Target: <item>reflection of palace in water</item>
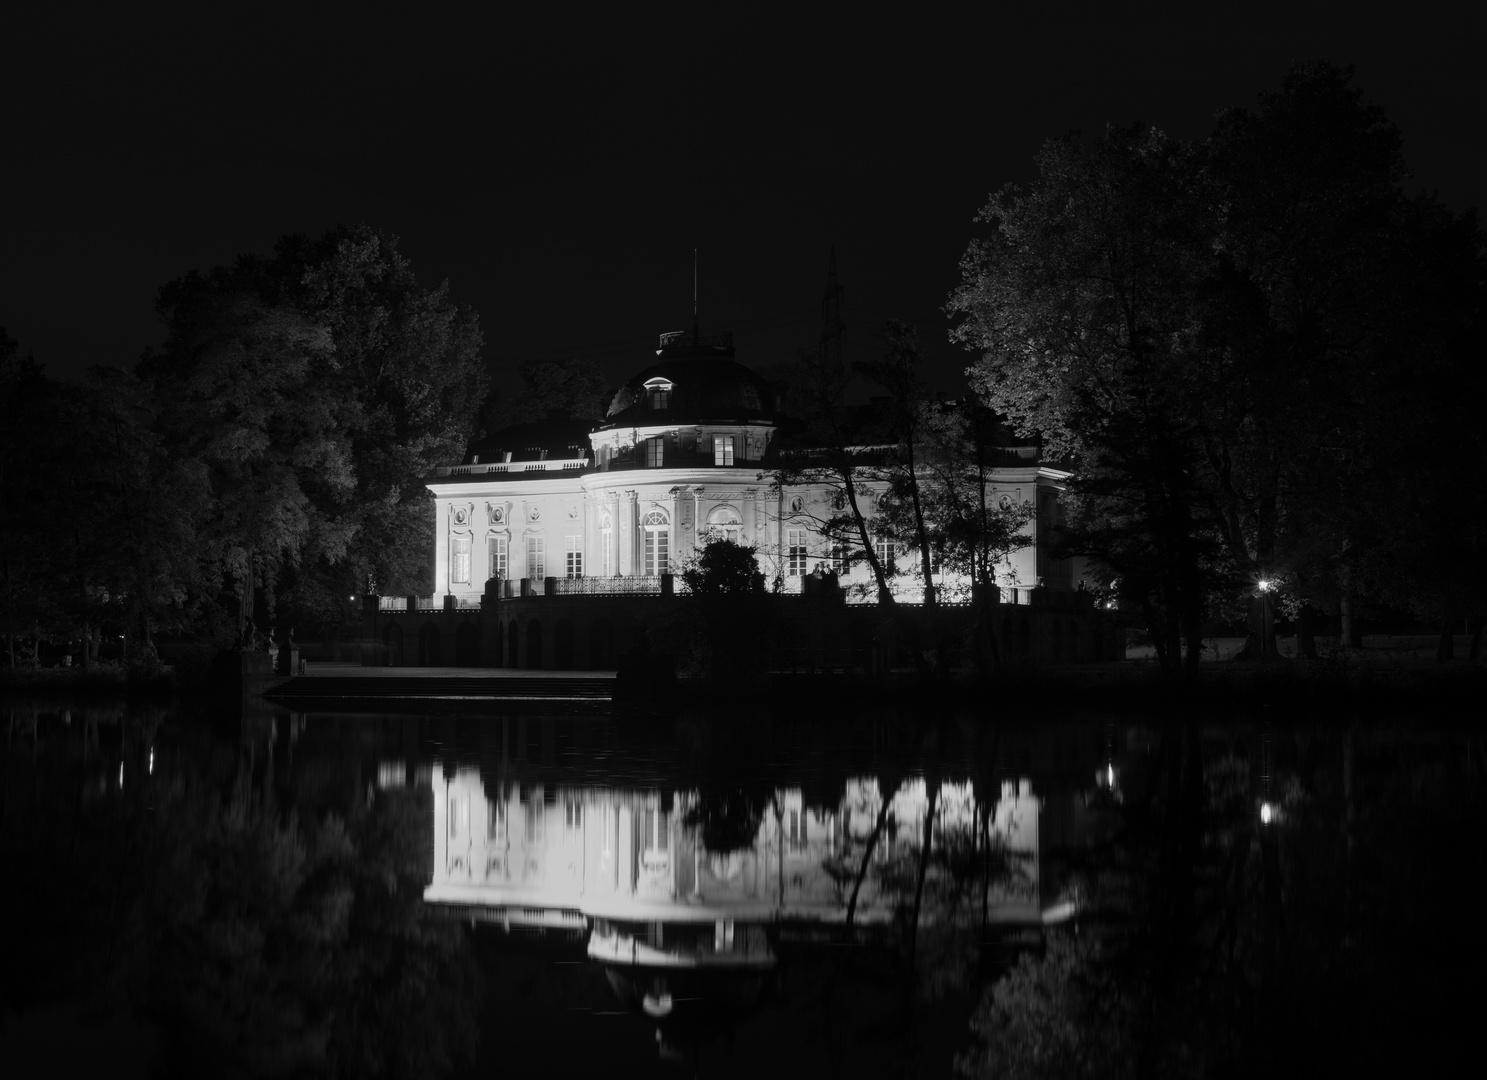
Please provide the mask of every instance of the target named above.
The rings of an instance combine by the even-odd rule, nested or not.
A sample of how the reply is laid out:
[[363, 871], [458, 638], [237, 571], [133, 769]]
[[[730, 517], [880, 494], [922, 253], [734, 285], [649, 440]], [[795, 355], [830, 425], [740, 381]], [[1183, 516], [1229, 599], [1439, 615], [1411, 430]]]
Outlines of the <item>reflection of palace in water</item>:
[[[424, 899], [506, 927], [590, 929], [589, 956], [607, 964], [656, 968], [767, 967], [774, 961], [765, 928], [813, 923], [824, 931], [842, 927], [859, 865], [882, 807], [876, 780], [848, 779], [835, 807], [807, 806], [799, 788], [779, 788], [765, 809], [751, 844], [736, 852], [709, 852], [688, 817], [701, 796], [694, 792], [583, 787], [500, 780], [469, 766], [435, 767], [428, 776], [433, 789], [433, 876]], [[988, 916], [993, 921], [1034, 926], [1059, 915], [1040, 904], [1038, 869], [1039, 800], [1025, 781], [1004, 783], [990, 815], [989, 835], [1015, 858], [1016, 874], [992, 887]], [[917, 857], [929, 797], [923, 780], [910, 780], [892, 795], [890, 821], [871, 857], [879, 866], [901, 856]], [[978, 827], [975, 791], [965, 782], [941, 785], [936, 812], [935, 837]], [[865, 926], [885, 924], [903, 898], [885, 890], [880, 874], [866, 873], [861, 884], [854, 921]]]

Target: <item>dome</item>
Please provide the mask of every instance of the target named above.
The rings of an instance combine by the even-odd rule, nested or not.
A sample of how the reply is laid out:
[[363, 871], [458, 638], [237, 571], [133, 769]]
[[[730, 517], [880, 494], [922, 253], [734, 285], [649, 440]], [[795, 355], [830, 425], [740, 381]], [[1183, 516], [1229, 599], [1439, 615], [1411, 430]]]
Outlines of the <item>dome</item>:
[[662, 334], [659, 361], [630, 378], [612, 400], [601, 428], [669, 423], [728, 422], [772, 420], [776, 417], [776, 394], [764, 378], [732, 359], [731, 335], [704, 336], [696, 333]]

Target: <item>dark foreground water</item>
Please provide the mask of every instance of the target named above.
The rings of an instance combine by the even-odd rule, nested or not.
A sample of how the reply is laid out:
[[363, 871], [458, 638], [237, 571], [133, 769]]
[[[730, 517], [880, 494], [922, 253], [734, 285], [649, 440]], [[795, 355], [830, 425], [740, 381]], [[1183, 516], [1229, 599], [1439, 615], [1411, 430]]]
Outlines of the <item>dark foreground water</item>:
[[6, 739], [3, 803], [3, 1026], [0, 1069], [5, 1075], [482, 1076], [539, 1069], [547, 1075], [882, 1076], [1412, 1075], [1446, 1066], [1473, 1047], [1482, 973], [1487, 761], [1479, 732], [1459, 717], [1185, 713], [1003, 716], [992, 702], [977, 714], [868, 714], [747, 699], [667, 714], [541, 711], [398, 715], [12, 702], [0, 704]]

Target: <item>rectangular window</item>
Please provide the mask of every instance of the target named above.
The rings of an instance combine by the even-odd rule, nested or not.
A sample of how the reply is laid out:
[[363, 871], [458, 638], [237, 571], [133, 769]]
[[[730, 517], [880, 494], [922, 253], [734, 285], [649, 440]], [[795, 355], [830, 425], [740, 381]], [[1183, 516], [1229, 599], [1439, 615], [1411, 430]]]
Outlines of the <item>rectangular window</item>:
[[489, 543], [489, 578], [507, 578], [509, 557], [508, 539], [504, 537], [491, 537]]
[[893, 538], [890, 534], [880, 534], [874, 538], [874, 548], [877, 558], [885, 572], [890, 572], [894, 569], [896, 550], [896, 545]]
[[670, 388], [658, 386], [652, 387], [650, 392], [651, 406], [654, 409], [669, 409]]
[[836, 542], [831, 545], [829, 552], [829, 561], [832, 572], [838, 575], [846, 575], [849, 570], [849, 557], [848, 546], [841, 542]]
[[714, 436], [714, 466], [730, 466], [734, 465], [735, 443], [735, 437], [730, 435], [724, 436]]
[[664, 527], [645, 529], [644, 554], [644, 573], [648, 576], [659, 576], [669, 572], [669, 530]]
[[787, 575], [792, 576], [801, 576], [807, 573], [806, 529], [787, 529]]
[[527, 541], [527, 576], [531, 578], [542, 579], [546, 577], [545, 556], [545, 538], [538, 536], [528, 536]]
[[646, 462], [647, 467], [659, 467], [663, 465], [664, 459], [664, 437], [656, 437], [645, 440]]
[[566, 538], [565, 573], [567, 578], [579, 578], [583, 576], [583, 566], [582, 537], [577, 535], [571, 535]]
[[614, 563], [613, 528], [606, 528], [601, 531], [601, 556], [602, 572], [604, 576], [612, 576], [614, 572]]
[[471, 539], [467, 536], [451, 537], [450, 578], [451, 584], [468, 584], [470, 580], [470, 565]]

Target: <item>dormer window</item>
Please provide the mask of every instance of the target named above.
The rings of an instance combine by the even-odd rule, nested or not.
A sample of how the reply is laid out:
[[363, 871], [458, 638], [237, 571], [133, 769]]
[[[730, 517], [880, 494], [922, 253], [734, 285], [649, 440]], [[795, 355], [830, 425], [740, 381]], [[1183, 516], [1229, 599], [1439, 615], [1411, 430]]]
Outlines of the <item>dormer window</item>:
[[663, 410], [669, 408], [673, 384], [668, 380], [658, 378], [646, 381], [645, 387], [650, 407], [654, 410]]

